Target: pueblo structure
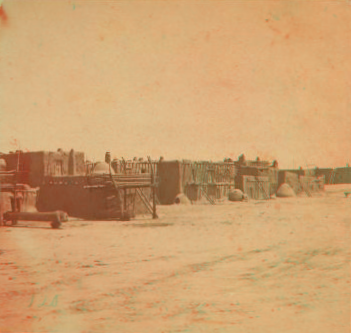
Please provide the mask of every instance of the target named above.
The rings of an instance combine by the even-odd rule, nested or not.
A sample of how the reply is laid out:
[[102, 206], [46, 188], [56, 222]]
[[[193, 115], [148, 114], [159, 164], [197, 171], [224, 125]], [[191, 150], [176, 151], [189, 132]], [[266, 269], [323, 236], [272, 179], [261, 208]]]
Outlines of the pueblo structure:
[[[222, 162], [178, 160], [172, 161], [137, 158], [131, 160], [119, 159], [111, 160], [111, 154], [106, 152], [104, 161], [93, 163], [86, 160], [84, 153], [71, 150], [67, 152], [59, 149], [55, 152], [26, 152], [18, 151], [0, 155], [1, 219], [6, 212], [33, 212], [44, 213], [61, 211], [73, 217], [94, 220], [119, 219], [128, 220], [142, 214], [150, 214], [157, 219], [156, 204], [166, 205], [183, 202], [192, 203], [208, 203], [213, 205], [238, 196], [244, 199], [268, 200], [277, 193], [282, 185], [295, 195], [302, 194], [309, 196], [324, 189], [324, 183], [351, 182], [350, 167], [333, 169], [287, 170], [279, 170], [278, 161], [261, 161], [259, 157], [255, 160], [247, 160], [243, 154], [235, 161], [227, 157]], [[39, 214], [31, 217], [41, 220]]]

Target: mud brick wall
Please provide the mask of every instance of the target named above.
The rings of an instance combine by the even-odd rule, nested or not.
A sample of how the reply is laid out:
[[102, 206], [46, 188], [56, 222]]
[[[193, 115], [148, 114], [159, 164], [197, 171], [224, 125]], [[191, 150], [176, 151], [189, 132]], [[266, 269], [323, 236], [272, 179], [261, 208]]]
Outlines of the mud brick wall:
[[157, 194], [159, 199], [160, 203], [166, 205], [173, 204], [175, 199], [178, 194], [183, 192], [182, 179], [182, 169], [180, 161], [163, 161], [158, 164], [158, 174], [159, 182]]
[[47, 152], [43, 151], [35, 152], [23, 152], [6, 154], [1, 157], [5, 159], [7, 166], [7, 170], [18, 170], [22, 173], [17, 182], [30, 185], [32, 187], [37, 187], [42, 184], [46, 176], [85, 175], [85, 158], [84, 153], [71, 150], [70, 152], [65, 152], [61, 151], [57, 152]]
[[250, 199], [261, 200], [265, 199], [269, 199], [270, 193], [270, 186], [269, 177], [262, 177], [242, 175], [237, 177], [236, 188], [241, 190], [242, 191], [246, 194], [247, 194]]
[[346, 167], [344, 168], [335, 168], [334, 171], [335, 175], [334, 178], [334, 183], [337, 184], [351, 184], [351, 167]]
[[289, 172], [291, 171], [280, 170], [278, 174], [278, 188], [284, 183], [286, 183], [293, 189], [295, 193], [298, 193], [300, 189], [299, 180], [299, 176], [297, 173]]

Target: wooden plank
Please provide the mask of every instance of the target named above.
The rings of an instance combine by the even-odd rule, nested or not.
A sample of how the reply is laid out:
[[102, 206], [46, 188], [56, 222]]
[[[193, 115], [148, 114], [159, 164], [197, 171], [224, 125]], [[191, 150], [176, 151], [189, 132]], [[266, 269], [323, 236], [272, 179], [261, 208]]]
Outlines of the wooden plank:
[[138, 188], [137, 187], [136, 192], [139, 196], [147, 208], [150, 213], [153, 214], [153, 209], [151, 205], [148, 201], [143, 192]]

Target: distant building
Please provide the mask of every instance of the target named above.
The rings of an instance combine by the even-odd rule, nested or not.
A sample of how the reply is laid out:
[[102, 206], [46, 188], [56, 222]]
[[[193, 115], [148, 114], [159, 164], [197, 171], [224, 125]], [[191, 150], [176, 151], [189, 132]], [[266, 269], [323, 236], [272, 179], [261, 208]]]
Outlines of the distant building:
[[7, 166], [7, 170], [14, 170], [19, 171], [22, 173], [18, 182], [25, 184], [27, 184], [32, 187], [39, 187], [44, 181], [45, 177], [50, 176], [64, 176], [85, 175], [86, 172], [85, 167], [85, 157], [83, 152], [76, 152], [72, 149], [70, 152], [65, 152], [60, 149], [56, 152], [39, 151], [37, 152], [28, 152], [18, 151], [0, 155], [0, 157], [6, 161]]
[[351, 184], [351, 167], [347, 166], [345, 167], [335, 168], [333, 174], [331, 181], [331, 184]]

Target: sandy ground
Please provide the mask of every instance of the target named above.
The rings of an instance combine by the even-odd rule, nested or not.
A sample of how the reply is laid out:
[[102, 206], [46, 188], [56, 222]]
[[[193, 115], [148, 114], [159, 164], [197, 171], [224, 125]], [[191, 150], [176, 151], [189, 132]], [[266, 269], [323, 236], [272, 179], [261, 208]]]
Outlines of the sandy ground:
[[52, 230], [49, 224], [26, 222], [16, 227], [0, 228], [0, 332], [237, 332], [287, 332], [350, 333], [350, 243], [351, 197], [345, 198], [343, 191], [344, 186], [328, 186], [325, 195], [309, 198], [297, 198], [222, 204], [217, 206], [205, 205], [159, 207], [160, 218], [155, 221], [147, 218], [126, 222], [102, 222], [70, 221], [59, 230]]

